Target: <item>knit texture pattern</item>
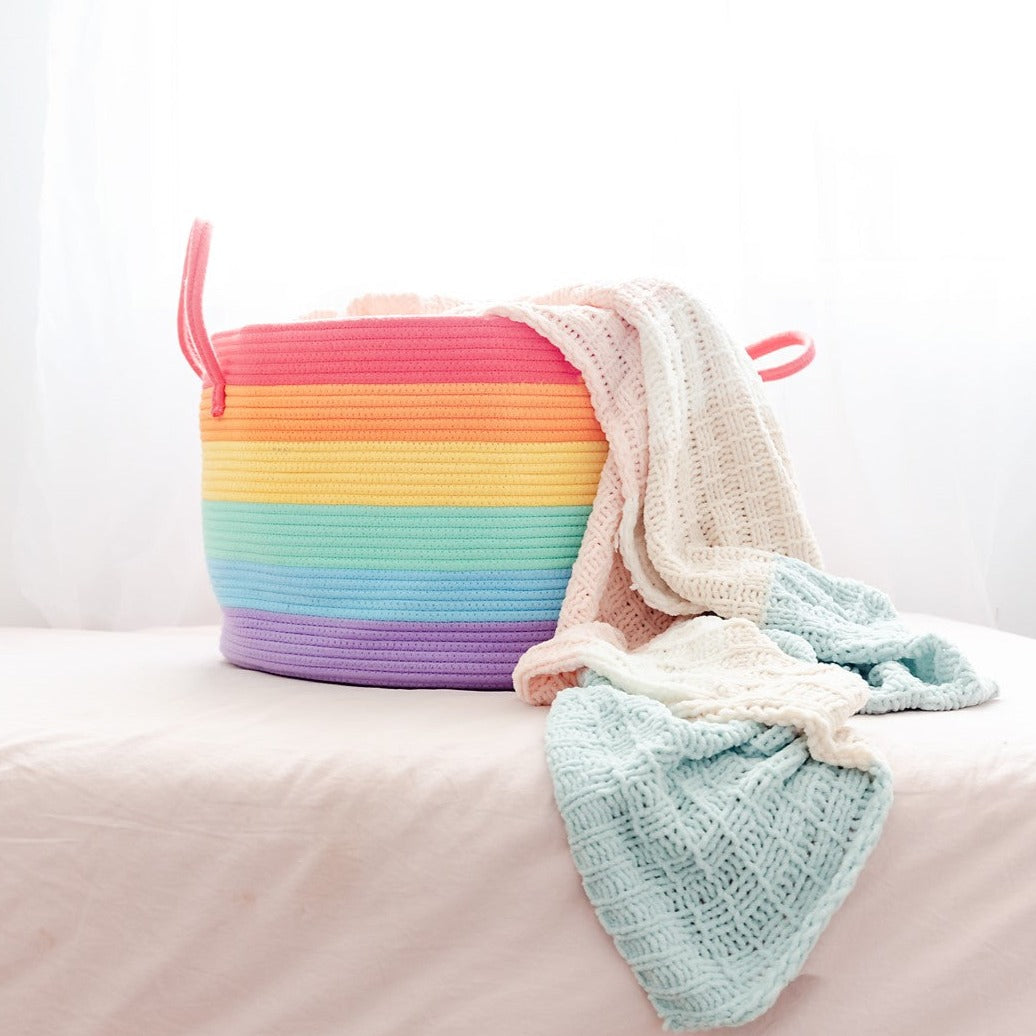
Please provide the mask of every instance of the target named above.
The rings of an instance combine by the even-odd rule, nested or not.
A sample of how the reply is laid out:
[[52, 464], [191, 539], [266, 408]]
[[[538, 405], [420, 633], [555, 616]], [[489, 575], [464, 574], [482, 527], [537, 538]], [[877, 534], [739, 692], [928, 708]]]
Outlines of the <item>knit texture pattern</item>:
[[611, 448], [553, 639], [528, 650], [515, 669], [515, 689], [528, 702], [553, 705], [547, 724], [548, 761], [575, 862], [598, 917], [670, 1030], [742, 1024], [764, 1012], [801, 968], [818, 935], [854, 884], [891, 804], [891, 781], [882, 760], [846, 724], [854, 712], [957, 708], [986, 701], [997, 693], [949, 643], [908, 631], [880, 591], [821, 571], [819, 553], [800, 502], [781, 434], [748, 360], [702, 306], [671, 285], [636, 281], [616, 288], [580, 288], [491, 310], [525, 322], [551, 340], [582, 375]]
[[[595, 501], [564, 600], [555, 637], [528, 650], [514, 670], [515, 689], [529, 703], [548, 704], [586, 668], [607, 673], [620, 687], [661, 699], [685, 717], [787, 724], [804, 732], [815, 759], [866, 770], [877, 760], [870, 748], [846, 730], [846, 719], [859, 710], [892, 711], [898, 708], [946, 709], [981, 703], [997, 693], [953, 647], [935, 636], [914, 636], [900, 623], [888, 598], [872, 587], [820, 571], [820, 553], [802, 506], [782, 435], [749, 359], [702, 305], [674, 285], [636, 280], [616, 287], [579, 287], [487, 310], [527, 323], [549, 339], [582, 375], [610, 447]], [[702, 638], [697, 617], [708, 613], [728, 622]]]
[[818, 762], [793, 728], [744, 721], [688, 723], [678, 719], [660, 703], [627, 695], [587, 672], [583, 689], [564, 690], [553, 705], [547, 737], [547, 757], [574, 859], [598, 916], [669, 1029], [739, 1025], [766, 1010], [796, 973], [829, 918], [851, 889], [859, 868], [877, 838], [890, 801], [889, 775], [882, 766], [867, 772]]

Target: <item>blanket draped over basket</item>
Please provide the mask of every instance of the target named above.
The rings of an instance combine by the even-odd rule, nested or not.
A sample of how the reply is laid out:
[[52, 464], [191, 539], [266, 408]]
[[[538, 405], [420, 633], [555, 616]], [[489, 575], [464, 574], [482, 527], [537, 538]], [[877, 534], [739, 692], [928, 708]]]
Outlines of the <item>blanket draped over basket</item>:
[[[638, 280], [618, 287], [578, 287], [536, 299], [477, 309], [526, 323], [550, 340], [582, 375], [610, 448], [553, 639], [528, 649], [513, 673], [516, 691], [528, 703], [552, 706], [547, 728], [547, 758], [574, 859], [598, 916], [669, 1030], [743, 1024], [767, 1010], [799, 971], [826, 923], [851, 889], [881, 830], [893, 794], [886, 765], [846, 725], [850, 715], [912, 709], [953, 709], [985, 702], [998, 693], [949, 642], [906, 630], [886, 595], [859, 582], [826, 574], [795, 484], [782, 436], [751, 362], [703, 307], [673, 285]], [[410, 299], [414, 311], [445, 311], [449, 303]], [[360, 307], [378, 313], [380, 300], [369, 297]]]

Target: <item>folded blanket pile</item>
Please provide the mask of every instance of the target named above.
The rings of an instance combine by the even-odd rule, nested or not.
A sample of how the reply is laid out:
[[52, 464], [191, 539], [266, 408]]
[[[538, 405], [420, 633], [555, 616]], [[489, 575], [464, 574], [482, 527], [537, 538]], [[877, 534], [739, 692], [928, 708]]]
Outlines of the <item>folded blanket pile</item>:
[[855, 581], [826, 574], [794, 482], [783, 439], [752, 364], [702, 306], [672, 285], [643, 280], [611, 288], [585, 287], [478, 310], [525, 322], [551, 341], [581, 373], [610, 446], [587, 529], [572, 572], [555, 637], [526, 651], [514, 673], [515, 689], [526, 702], [552, 706], [547, 733], [548, 760], [576, 865], [599, 918], [669, 1029], [739, 1025], [763, 1013], [800, 969], [822, 929], [852, 887], [891, 804], [891, 782], [885, 764], [846, 725], [855, 712], [958, 708], [983, 702], [997, 693], [948, 642], [907, 631], [885, 594]]

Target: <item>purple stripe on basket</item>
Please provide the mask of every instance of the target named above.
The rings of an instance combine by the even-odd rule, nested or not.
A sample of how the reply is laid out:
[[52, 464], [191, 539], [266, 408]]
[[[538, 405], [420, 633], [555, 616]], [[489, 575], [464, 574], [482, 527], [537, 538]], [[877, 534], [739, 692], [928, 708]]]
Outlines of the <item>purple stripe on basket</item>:
[[555, 623], [548, 621], [508, 622], [386, 622], [291, 615], [250, 609], [226, 609], [221, 649], [227, 659], [237, 665], [283, 675], [334, 682], [393, 687], [450, 687], [468, 689], [510, 689], [512, 670], [522, 652], [554, 635]]

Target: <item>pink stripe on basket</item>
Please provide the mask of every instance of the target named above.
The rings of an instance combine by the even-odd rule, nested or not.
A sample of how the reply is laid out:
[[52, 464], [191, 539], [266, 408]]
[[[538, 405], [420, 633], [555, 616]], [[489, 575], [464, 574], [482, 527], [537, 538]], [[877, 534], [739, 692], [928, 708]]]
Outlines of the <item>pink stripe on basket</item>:
[[451, 316], [350, 319], [346, 321], [315, 321], [289, 325], [257, 325], [212, 336], [227, 383], [243, 385], [458, 383], [531, 383], [580, 384], [581, 375], [548, 340], [526, 325], [501, 317]]

